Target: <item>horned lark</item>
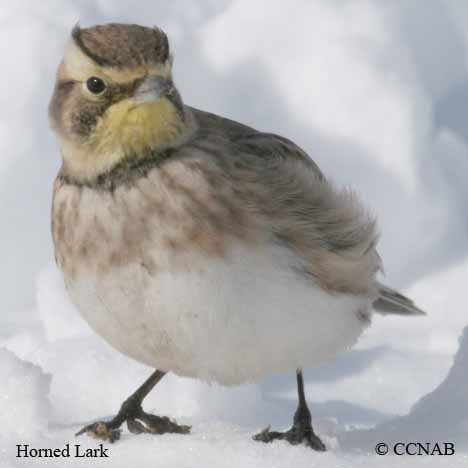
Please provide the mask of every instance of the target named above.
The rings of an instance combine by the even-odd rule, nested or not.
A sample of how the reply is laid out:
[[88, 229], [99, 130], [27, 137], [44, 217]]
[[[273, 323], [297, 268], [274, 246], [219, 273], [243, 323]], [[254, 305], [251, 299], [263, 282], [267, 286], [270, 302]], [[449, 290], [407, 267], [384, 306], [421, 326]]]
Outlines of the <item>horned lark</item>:
[[313, 430], [303, 388], [302, 368], [319, 364], [353, 345], [370, 321], [372, 310], [409, 315], [422, 313], [411, 301], [375, 280], [381, 264], [375, 248], [377, 238], [375, 222], [350, 191], [336, 191], [305, 152], [283, 137], [257, 131], [244, 125], [185, 105], [171, 77], [172, 60], [166, 35], [159, 29], [134, 25], [111, 24], [82, 29], [75, 27], [60, 65], [50, 108], [50, 121], [59, 141], [63, 163], [54, 185], [52, 227], [56, 259], [64, 277], [69, 296], [92, 328], [117, 350], [158, 370], [125, 402], [114, 419], [92, 424], [79, 431], [112, 441], [118, 438], [124, 421], [131, 432], [189, 432], [189, 427], [143, 412], [142, 400], [167, 372], [225, 385], [256, 381], [269, 374], [296, 369], [299, 402], [292, 428], [284, 433], [264, 430], [253, 439], [266, 442], [281, 438], [293, 444], [304, 443], [319, 451], [326, 448]]

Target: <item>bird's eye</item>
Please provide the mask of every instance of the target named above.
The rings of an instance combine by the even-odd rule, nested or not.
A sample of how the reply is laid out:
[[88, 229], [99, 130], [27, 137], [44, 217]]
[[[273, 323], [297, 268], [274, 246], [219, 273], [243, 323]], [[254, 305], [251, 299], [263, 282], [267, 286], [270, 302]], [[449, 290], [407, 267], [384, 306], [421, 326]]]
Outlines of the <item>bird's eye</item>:
[[90, 77], [86, 82], [87, 89], [92, 93], [98, 95], [96, 94], [100, 94], [105, 90], [106, 86], [103, 80], [97, 77]]

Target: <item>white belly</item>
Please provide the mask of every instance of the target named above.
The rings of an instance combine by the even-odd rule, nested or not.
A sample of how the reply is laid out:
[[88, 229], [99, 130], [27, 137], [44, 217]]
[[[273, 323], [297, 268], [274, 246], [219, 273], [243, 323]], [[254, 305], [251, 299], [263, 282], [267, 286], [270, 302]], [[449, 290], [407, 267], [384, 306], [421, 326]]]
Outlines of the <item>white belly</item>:
[[369, 321], [365, 317], [369, 313], [370, 301], [367, 297], [327, 293], [290, 266], [296, 261], [290, 252], [276, 246], [270, 246], [259, 252], [238, 245], [225, 259], [216, 259], [186, 254], [185, 268], [172, 271], [158, 272], [152, 276], [143, 266], [135, 265], [126, 267], [100, 278], [87, 275], [68, 283], [69, 293], [84, 317], [99, 334], [118, 350], [150, 366], [181, 375], [226, 384], [234, 384], [256, 380], [268, 374], [319, 364], [353, 345]]

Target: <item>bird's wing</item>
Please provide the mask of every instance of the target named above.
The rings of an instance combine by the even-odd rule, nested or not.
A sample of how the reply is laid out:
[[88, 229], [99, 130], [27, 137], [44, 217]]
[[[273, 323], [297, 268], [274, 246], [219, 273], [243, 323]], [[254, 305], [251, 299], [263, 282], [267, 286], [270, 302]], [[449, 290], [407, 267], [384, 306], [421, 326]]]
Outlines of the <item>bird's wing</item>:
[[299, 256], [304, 274], [311, 275], [324, 287], [332, 291], [368, 294], [375, 293], [375, 273], [380, 267], [380, 259], [375, 249], [377, 237], [375, 221], [362, 206], [354, 193], [348, 190], [337, 191], [325, 178], [318, 167], [307, 154], [291, 141], [277, 135], [259, 132], [236, 122], [196, 110], [196, 118], [200, 125], [198, 143], [203, 148], [217, 151], [217, 157], [223, 164], [231, 179], [236, 181], [238, 201], [250, 212], [261, 218], [272, 239], [292, 250]]
[[293, 158], [301, 161], [313, 171], [318, 178], [323, 179], [323, 175], [318, 166], [302, 149], [292, 142], [284, 137], [274, 134], [261, 132], [253, 128], [230, 119], [218, 115], [193, 108], [189, 108], [195, 116], [199, 126], [199, 135], [200, 139], [218, 137], [222, 139], [227, 139], [232, 143], [234, 143], [241, 152], [250, 152], [258, 156], [266, 162], [269, 158]]

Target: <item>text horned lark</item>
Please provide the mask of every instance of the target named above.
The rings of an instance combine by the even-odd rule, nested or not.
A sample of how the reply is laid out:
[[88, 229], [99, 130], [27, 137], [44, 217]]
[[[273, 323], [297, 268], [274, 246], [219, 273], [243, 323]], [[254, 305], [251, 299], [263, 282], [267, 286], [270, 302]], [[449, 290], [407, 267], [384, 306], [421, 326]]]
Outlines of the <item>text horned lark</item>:
[[296, 370], [299, 402], [292, 428], [284, 433], [265, 429], [253, 439], [266, 442], [281, 438], [293, 444], [303, 443], [319, 451], [326, 448], [313, 430], [304, 392], [301, 368], [319, 364], [352, 346], [369, 323], [373, 311], [406, 315], [423, 314], [412, 301], [375, 280], [381, 265], [375, 246], [377, 239], [375, 222], [352, 192], [335, 190], [308, 156], [291, 141], [185, 105], [173, 81], [168, 40], [163, 30], [135, 25], [110, 24], [83, 29], [75, 27], [59, 68], [49, 111], [51, 124], [59, 140], [63, 164], [54, 185], [52, 227], [56, 258], [72, 300], [91, 327], [117, 350], [157, 370], [123, 405], [114, 419], [89, 425], [80, 431], [114, 442], [124, 421], [133, 433], [189, 432], [190, 428], [142, 411], [142, 400], [167, 372], [225, 385], [254, 381], [276, 372]]

